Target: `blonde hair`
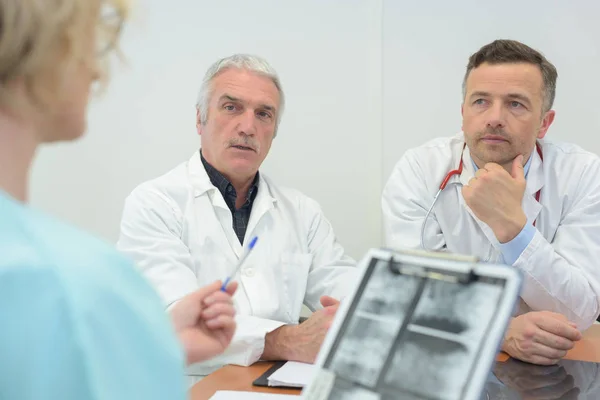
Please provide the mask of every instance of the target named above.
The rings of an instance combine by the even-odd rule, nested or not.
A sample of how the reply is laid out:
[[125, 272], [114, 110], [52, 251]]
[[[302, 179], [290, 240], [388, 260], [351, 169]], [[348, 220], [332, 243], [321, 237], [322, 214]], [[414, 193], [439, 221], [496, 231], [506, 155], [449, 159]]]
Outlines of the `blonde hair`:
[[[112, 48], [116, 48], [121, 24], [125, 19], [129, 8], [127, 0], [0, 0], [0, 105], [5, 106], [13, 105], [12, 83], [18, 80], [23, 80], [33, 101], [45, 103], [52, 100], [54, 93], [68, 77], [68, 65], [74, 62], [86, 62], [99, 73], [99, 79], [106, 73], [99, 68], [100, 57], [90, 61], [89, 52], [90, 29], [95, 28], [96, 43], [101, 43], [105, 40], [110, 43], [110, 49], [101, 49], [107, 52]], [[105, 11], [113, 9], [113, 19], [107, 19]]]

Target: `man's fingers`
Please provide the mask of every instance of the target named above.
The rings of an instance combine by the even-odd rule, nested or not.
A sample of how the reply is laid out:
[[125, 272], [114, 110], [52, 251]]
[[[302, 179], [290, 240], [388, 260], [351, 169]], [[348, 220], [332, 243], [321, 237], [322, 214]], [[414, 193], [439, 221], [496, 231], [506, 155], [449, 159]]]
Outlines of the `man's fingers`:
[[477, 170], [474, 175], [475, 178], [481, 178], [486, 175], [488, 171], [486, 169], [482, 168], [481, 168]]
[[549, 366], [557, 364], [561, 359], [562, 358], [550, 358], [537, 355], [531, 355], [533, 356], [523, 357], [522, 360], [530, 363], [542, 366]]
[[524, 175], [523, 156], [524, 155], [520, 154], [513, 160], [512, 167], [511, 176], [515, 179], [519, 180], [523, 180], [525, 179]]
[[[538, 343], [533, 343], [530, 348], [523, 352], [525, 356], [520, 358], [524, 361], [532, 362], [532, 363], [540, 365], [554, 365], [559, 361], [566, 355], [567, 351], [565, 350], [554, 349], [554, 348]], [[537, 362], [538, 359], [543, 362]]]
[[551, 317], [545, 317], [537, 320], [536, 325], [545, 331], [550, 333], [572, 341], [576, 341], [580, 340], [582, 336], [580, 332], [575, 328], [567, 322]]
[[569, 322], [568, 318], [562, 314], [548, 311], [543, 311], [545, 312], [540, 312], [545, 316], [554, 318], [564, 322]]
[[489, 172], [496, 171], [504, 173], [506, 172], [502, 166], [496, 163], [490, 162], [489, 162], [484, 165], [483, 169]]
[[320, 301], [323, 307], [328, 307], [332, 306], [340, 304], [339, 303], [339, 301], [332, 297], [325, 295], [323, 296], [321, 296]]
[[541, 344], [554, 349], [568, 351], [574, 347], [574, 342], [561, 336], [553, 334], [549, 332], [542, 330], [538, 330], [538, 331], [532, 340], [536, 343]]
[[328, 318], [332, 319], [335, 314], [336, 314], [338, 309], [339, 309], [339, 305], [332, 305], [334, 306], [329, 306], [325, 308], [322, 310], [325, 316]]

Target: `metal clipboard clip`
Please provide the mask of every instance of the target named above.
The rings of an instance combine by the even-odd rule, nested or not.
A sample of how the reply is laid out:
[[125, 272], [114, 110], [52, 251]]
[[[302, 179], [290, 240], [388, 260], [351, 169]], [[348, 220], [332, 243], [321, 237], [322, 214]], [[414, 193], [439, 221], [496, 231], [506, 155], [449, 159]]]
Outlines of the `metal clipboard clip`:
[[[473, 268], [470, 268], [468, 272], [459, 272], [445, 273], [434, 270], [425, 266], [413, 265], [407, 265], [400, 262], [396, 262], [393, 255], [391, 255], [388, 261], [388, 268], [393, 275], [409, 275], [429, 279], [441, 280], [453, 283], [469, 284], [478, 280], [478, 276], [474, 273]], [[461, 258], [463, 261], [476, 262], [476, 259], [469, 257]]]

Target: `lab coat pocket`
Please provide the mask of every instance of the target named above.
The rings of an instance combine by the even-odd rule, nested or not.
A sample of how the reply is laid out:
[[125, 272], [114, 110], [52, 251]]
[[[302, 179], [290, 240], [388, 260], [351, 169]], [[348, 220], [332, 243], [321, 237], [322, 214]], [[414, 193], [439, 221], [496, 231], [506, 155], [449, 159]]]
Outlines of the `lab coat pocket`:
[[299, 253], [283, 253], [281, 256], [281, 263], [283, 279], [283, 292], [286, 297], [286, 313], [291, 321], [297, 322], [299, 318], [305, 294], [308, 277], [313, 258], [313, 254]]

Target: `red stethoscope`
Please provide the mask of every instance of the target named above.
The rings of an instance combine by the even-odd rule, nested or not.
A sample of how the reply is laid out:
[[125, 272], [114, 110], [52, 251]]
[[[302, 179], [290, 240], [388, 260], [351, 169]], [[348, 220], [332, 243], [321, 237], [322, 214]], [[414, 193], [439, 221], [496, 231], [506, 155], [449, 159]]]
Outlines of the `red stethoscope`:
[[[449, 171], [438, 188], [439, 189], [434, 197], [433, 201], [431, 206], [427, 212], [421, 228], [421, 245], [422, 249], [426, 250], [424, 243], [424, 233], [427, 220], [437, 201], [441, 193], [445, 189], [449, 182], [452, 177], [456, 175], [460, 176], [463, 170], [463, 159], [462, 154], [467, 144], [465, 143], [462, 150], [459, 164], [457, 169]], [[536, 140], [536, 150], [541, 160], [543, 161], [543, 155], [541, 145]], [[537, 202], [539, 202], [541, 194], [541, 188], [534, 195]], [[535, 227], [535, 220], [533, 224]]]

